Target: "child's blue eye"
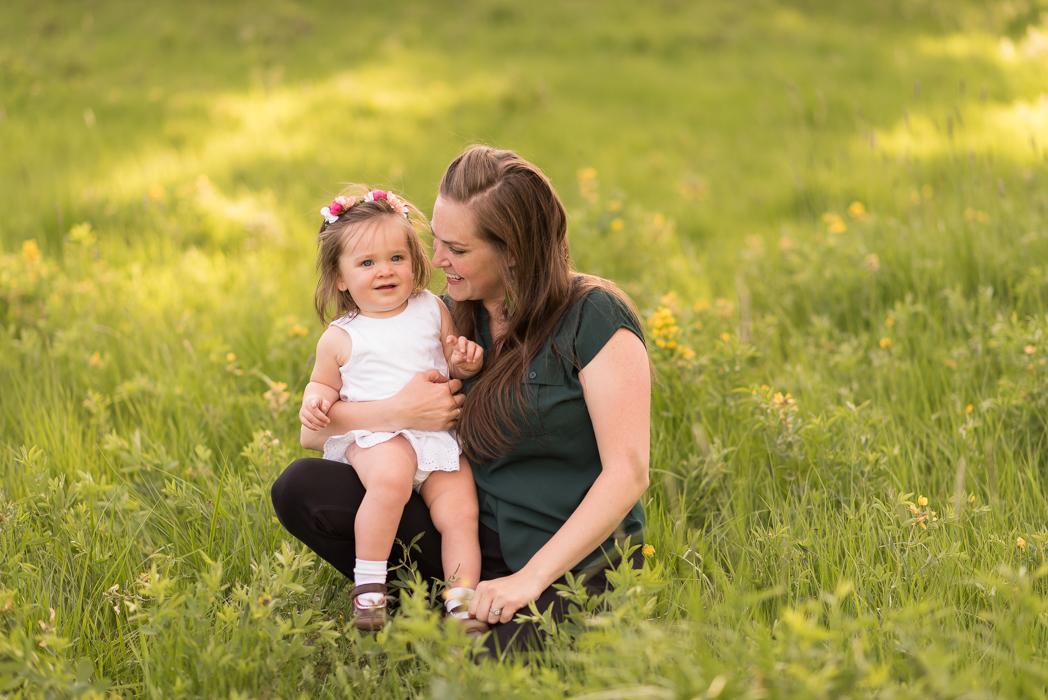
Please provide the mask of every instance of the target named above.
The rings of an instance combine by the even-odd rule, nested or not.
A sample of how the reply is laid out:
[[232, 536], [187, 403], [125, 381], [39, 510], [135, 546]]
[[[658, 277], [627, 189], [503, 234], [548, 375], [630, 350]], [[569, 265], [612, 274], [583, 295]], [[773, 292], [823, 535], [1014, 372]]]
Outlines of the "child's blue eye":
[[372, 265], [372, 261], [368, 260], [366, 260], [361, 263], [361, 266], [366, 267], [368, 267]]
[[392, 262], [399, 262], [405, 259], [404, 258], [404, 257], [400, 255], [393, 255], [391, 259]]

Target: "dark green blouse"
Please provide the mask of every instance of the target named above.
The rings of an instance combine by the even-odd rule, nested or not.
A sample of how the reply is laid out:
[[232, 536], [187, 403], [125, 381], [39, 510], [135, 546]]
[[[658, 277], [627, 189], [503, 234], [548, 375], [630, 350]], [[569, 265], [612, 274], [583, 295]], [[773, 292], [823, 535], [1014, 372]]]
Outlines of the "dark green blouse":
[[[470, 465], [478, 487], [480, 521], [498, 533], [504, 558], [511, 570], [519, 571], [576, 510], [602, 470], [597, 443], [579, 379], [579, 372], [594, 358], [619, 328], [627, 328], [644, 341], [641, 323], [621, 300], [603, 289], [594, 289], [584, 295], [566, 314], [522, 378], [524, 395], [529, 405], [522, 410], [518, 405], [516, 424], [524, 428], [524, 438], [498, 459]], [[642, 504], [638, 500], [613, 535], [579, 564], [576, 570], [616, 560], [615, 543], [630, 535], [632, 544], [642, 543], [645, 518]], [[492, 347], [487, 313], [482, 307], [478, 320], [478, 342], [490, 358]]]

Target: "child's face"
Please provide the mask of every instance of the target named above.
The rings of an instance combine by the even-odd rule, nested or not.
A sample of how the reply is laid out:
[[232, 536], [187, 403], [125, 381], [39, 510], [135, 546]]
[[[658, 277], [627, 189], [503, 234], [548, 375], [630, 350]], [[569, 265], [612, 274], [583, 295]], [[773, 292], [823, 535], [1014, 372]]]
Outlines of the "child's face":
[[404, 226], [390, 217], [385, 217], [350, 232], [339, 260], [338, 290], [349, 292], [362, 315], [375, 318], [394, 316], [403, 310], [414, 286], [412, 261]]

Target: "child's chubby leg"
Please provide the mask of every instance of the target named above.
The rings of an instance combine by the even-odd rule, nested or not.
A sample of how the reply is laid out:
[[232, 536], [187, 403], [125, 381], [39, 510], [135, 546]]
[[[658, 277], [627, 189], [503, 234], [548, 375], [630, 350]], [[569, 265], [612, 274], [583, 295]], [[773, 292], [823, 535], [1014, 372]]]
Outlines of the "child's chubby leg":
[[354, 444], [347, 449], [346, 457], [357, 473], [366, 490], [354, 522], [356, 553], [358, 559], [377, 561], [388, 559], [393, 545], [403, 509], [411, 495], [417, 460], [414, 450], [404, 437], [396, 436], [390, 440], [367, 448], [362, 448]]
[[420, 493], [430, 511], [430, 515], [442, 539], [442, 560], [445, 577], [453, 587], [475, 588], [479, 581], [481, 560], [478, 533], [478, 523], [479, 511], [476, 488], [469, 465], [464, 458], [460, 458], [460, 470], [453, 472], [433, 472], [422, 485]]

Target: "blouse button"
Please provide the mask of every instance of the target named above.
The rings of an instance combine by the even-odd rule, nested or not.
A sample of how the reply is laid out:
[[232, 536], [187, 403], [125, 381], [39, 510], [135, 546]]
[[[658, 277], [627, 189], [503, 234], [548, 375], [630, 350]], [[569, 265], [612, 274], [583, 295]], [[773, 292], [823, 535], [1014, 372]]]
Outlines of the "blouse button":
[[529, 373], [529, 378], [532, 379], [536, 378], [537, 374], [537, 373], [533, 371]]

